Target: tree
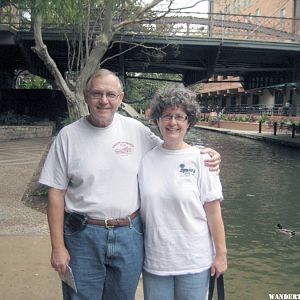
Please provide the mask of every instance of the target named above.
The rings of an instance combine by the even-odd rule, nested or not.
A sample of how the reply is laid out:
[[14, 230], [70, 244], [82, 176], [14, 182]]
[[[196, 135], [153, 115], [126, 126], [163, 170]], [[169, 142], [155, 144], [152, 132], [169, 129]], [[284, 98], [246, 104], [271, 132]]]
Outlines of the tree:
[[47, 80], [41, 77], [34, 75], [31, 74], [27, 72], [22, 72], [22, 74], [19, 74], [18, 77], [18, 83], [17, 88], [24, 89], [52, 89], [52, 87], [47, 81]]
[[154, 94], [158, 89], [162, 87], [170, 84], [174, 85], [174, 82], [181, 82], [182, 78], [176, 74], [156, 74], [158, 73], [150, 74], [147, 73], [140, 76], [136, 74], [129, 74], [127, 81], [127, 98], [131, 100], [126, 102], [131, 105], [138, 111], [142, 110], [144, 111], [149, 108], [151, 100]]
[[[154, 14], [152, 9], [156, 7], [164, 1], [162, 0], [153, 0], [146, 4], [140, 0], [30, 0], [14, 0], [13, 3], [20, 6], [19, 8], [28, 10], [30, 14], [34, 32], [35, 46], [32, 50], [36, 53], [43, 62], [53, 77], [57, 86], [63, 93], [68, 103], [69, 115], [71, 119], [76, 119], [87, 114], [88, 112], [84, 101], [83, 90], [85, 83], [88, 78], [97, 68], [108, 47], [112, 41], [114, 34], [125, 28], [134, 24], [138, 24], [146, 20], [151, 20], [164, 16], [166, 12]], [[78, 33], [79, 38], [74, 43], [67, 39], [70, 51], [69, 68], [70, 72], [75, 72], [75, 81], [71, 77], [65, 78], [48, 52], [47, 48], [43, 41], [42, 30], [43, 21], [52, 22], [54, 19], [56, 24], [60, 23], [64, 26], [73, 26]], [[174, 0], [167, 0], [167, 11], [169, 11]]]

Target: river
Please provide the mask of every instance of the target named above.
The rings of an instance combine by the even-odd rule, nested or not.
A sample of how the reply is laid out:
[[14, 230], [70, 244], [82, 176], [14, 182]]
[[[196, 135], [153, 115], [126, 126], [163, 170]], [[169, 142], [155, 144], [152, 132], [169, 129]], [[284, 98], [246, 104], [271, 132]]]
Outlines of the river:
[[[222, 160], [220, 177], [223, 185], [224, 199], [222, 207], [227, 239], [229, 269], [224, 276], [226, 297], [227, 300], [261, 300], [270, 299], [268, 294], [300, 294], [300, 151], [289, 147], [218, 133], [201, 129], [192, 129], [187, 138], [192, 143], [211, 146], [222, 154]], [[277, 223], [296, 230], [296, 235], [292, 238], [277, 231]]]

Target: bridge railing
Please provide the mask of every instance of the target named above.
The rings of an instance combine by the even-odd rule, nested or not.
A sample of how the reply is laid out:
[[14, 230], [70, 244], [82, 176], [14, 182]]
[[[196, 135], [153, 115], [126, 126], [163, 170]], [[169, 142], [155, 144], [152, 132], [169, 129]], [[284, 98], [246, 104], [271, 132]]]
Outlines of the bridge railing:
[[214, 14], [210, 16], [210, 35], [211, 37], [239, 39], [241, 40], [245, 39], [270, 41], [293, 42], [300, 42], [300, 19], [292, 18], [286, 18], [267, 16], [240, 15], [232, 14]]
[[300, 111], [300, 105], [292, 105], [288, 107], [281, 104], [269, 105], [265, 105], [260, 104], [256, 105], [247, 105], [233, 106], [229, 106], [225, 107], [224, 112], [224, 114], [248, 114], [259, 115], [278, 116], [294, 116], [298, 115], [297, 112]]
[[[152, 35], [175, 36], [206, 38], [229, 39], [261, 41], [292, 42], [300, 42], [300, 19], [292, 18], [286, 18], [235, 14], [207, 13], [183, 12], [185, 13], [178, 13], [150, 22], [145, 22], [133, 25], [122, 30], [122, 33]], [[0, 29], [5, 27], [18, 31], [32, 31], [31, 21], [15, 9], [4, 8], [0, 8]], [[62, 28], [62, 25], [48, 24], [44, 24], [42, 29], [46, 32], [53, 31], [67, 33], [74, 33], [74, 28], [68, 27]], [[94, 28], [94, 35], [100, 31], [101, 25], [100, 23]]]

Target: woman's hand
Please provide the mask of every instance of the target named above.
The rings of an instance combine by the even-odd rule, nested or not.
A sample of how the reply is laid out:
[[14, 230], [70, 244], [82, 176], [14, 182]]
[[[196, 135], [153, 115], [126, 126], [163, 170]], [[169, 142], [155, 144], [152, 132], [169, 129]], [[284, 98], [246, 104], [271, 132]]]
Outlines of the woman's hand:
[[225, 272], [226, 272], [227, 268], [227, 255], [225, 254], [221, 254], [223, 255], [216, 255], [215, 259], [211, 267], [211, 276], [217, 275], [215, 276], [218, 277]]

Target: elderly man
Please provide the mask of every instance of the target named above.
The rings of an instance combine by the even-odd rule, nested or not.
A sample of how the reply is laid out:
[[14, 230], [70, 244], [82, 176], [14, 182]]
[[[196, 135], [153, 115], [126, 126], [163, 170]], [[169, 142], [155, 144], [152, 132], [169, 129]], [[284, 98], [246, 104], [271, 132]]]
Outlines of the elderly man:
[[[89, 115], [82, 118], [61, 130], [51, 147], [39, 180], [43, 184], [49, 186], [48, 199], [48, 218], [52, 248], [51, 263], [53, 267], [61, 276], [67, 272], [67, 265], [71, 267], [77, 287], [77, 293], [64, 282], [63, 287], [64, 299], [76, 299], [133, 300], [143, 264], [143, 235], [139, 212], [139, 202], [137, 173], [142, 156], [148, 151], [161, 142], [149, 129], [137, 120], [120, 115], [116, 112], [121, 103], [124, 96], [122, 84], [118, 77], [109, 70], [101, 69], [93, 74], [87, 82], [84, 93], [86, 102], [89, 108]], [[207, 149], [213, 158], [206, 162], [214, 170], [219, 168], [220, 155], [212, 149]]]

